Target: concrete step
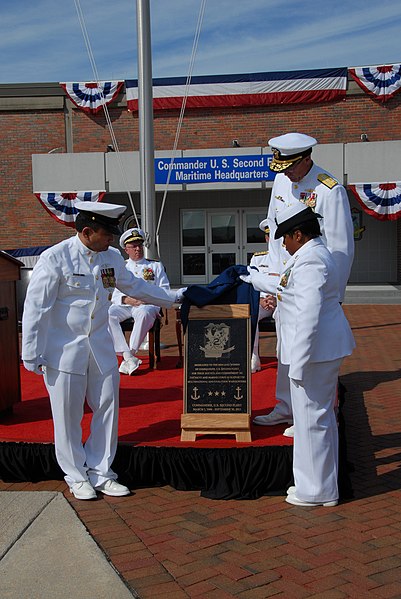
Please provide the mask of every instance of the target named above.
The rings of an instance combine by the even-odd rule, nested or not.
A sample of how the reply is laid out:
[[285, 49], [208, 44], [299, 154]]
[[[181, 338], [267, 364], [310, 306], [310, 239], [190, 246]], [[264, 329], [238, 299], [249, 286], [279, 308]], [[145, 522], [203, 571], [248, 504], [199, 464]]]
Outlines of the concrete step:
[[352, 284], [347, 286], [345, 295], [344, 304], [401, 304], [401, 285], [388, 284], [384, 285], [382, 284], [374, 285]]

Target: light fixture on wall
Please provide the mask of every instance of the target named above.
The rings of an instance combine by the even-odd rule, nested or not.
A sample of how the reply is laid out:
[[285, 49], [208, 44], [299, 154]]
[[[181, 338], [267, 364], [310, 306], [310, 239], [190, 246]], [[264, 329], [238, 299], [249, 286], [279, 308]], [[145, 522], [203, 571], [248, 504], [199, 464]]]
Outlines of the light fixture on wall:
[[56, 147], [54, 148], [47, 152], [49, 153], [47, 154], [60, 153], [64, 152], [64, 148], [62, 147]]
[[239, 141], [237, 139], [233, 139], [232, 142], [232, 147], [235, 148], [241, 147]]
[[362, 142], [367, 142], [369, 141], [368, 136], [366, 133], [362, 133], [360, 137], [360, 138]]

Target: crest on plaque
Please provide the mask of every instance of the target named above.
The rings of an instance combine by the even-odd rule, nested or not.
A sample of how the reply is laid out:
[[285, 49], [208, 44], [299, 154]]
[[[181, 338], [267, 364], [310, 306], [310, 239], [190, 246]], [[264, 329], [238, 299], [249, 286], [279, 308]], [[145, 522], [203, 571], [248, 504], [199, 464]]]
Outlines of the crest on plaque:
[[200, 350], [204, 353], [205, 358], [221, 358], [223, 354], [227, 354], [233, 350], [235, 346], [229, 347], [230, 341], [230, 326], [224, 323], [210, 323], [204, 327], [204, 347], [200, 346]]

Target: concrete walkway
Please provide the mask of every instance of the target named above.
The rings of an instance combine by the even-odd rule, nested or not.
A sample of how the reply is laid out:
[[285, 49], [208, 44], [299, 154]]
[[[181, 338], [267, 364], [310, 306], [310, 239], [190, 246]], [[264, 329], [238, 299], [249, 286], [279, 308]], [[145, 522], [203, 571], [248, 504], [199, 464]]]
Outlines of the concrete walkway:
[[[401, 598], [401, 305], [346, 305], [345, 309], [357, 342], [357, 350], [343, 364], [341, 379], [347, 390], [344, 410], [349, 460], [355, 497], [332, 508], [298, 508], [285, 503], [283, 497], [266, 496], [254, 501], [213, 501], [201, 498], [198, 492], [181, 492], [168, 487], [135, 490], [130, 497], [115, 498], [103, 496], [92, 502], [75, 500], [61, 481], [12, 484], [0, 482], [0, 524], [1, 528], [0, 599], [50, 599], [62, 597], [93, 599], [100, 597], [123, 599], [128, 595], [145, 599], [227, 599], [231, 598], [254, 599], [273, 597], [284, 599]], [[174, 318], [171, 314], [169, 326], [162, 328], [162, 340], [169, 346], [161, 352], [176, 355]], [[274, 355], [275, 336], [265, 332], [261, 342], [261, 355]], [[146, 382], [146, 373], [138, 382], [138, 392]], [[111, 562], [125, 582], [126, 587], [111, 566]]]
[[108, 599], [115, 597], [119, 599], [132, 598], [132, 594], [79, 519], [69, 503], [61, 493], [51, 492], [3, 492], [0, 496], [0, 599], [87, 599], [91, 598]]

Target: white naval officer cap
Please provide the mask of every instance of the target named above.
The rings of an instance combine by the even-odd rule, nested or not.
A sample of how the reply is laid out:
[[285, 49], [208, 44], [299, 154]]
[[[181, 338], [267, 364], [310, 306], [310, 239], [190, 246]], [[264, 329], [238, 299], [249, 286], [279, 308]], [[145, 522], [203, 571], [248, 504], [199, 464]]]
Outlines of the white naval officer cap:
[[124, 249], [126, 244], [131, 242], [142, 243], [144, 242], [146, 237], [144, 231], [139, 228], [130, 228], [121, 235], [119, 242], [121, 248]]
[[272, 138], [268, 141], [268, 145], [273, 149], [273, 159], [269, 166], [272, 171], [276, 172], [280, 172], [284, 171], [292, 165], [311, 153], [311, 149], [318, 143], [316, 139], [308, 135], [294, 132]]
[[305, 206], [302, 202], [297, 201], [292, 205], [284, 209], [278, 213], [275, 219], [276, 221], [277, 227], [274, 238], [278, 239], [301, 224], [319, 218], [323, 218], [321, 215], [313, 211], [309, 206]]
[[114, 234], [120, 234], [121, 232], [118, 225], [120, 220], [126, 210], [126, 206], [102, 202], [82, 201], [76, 201], [73, 206], [79, 211], [77, 212], [84, 214], [91, 220], [95, 222]]
[[270, 230], [269, 226], [269, 222], [267, 218], [266, 218], [259, 223], [259, 229], [265, 233], [265, 234], [269, 234]]

